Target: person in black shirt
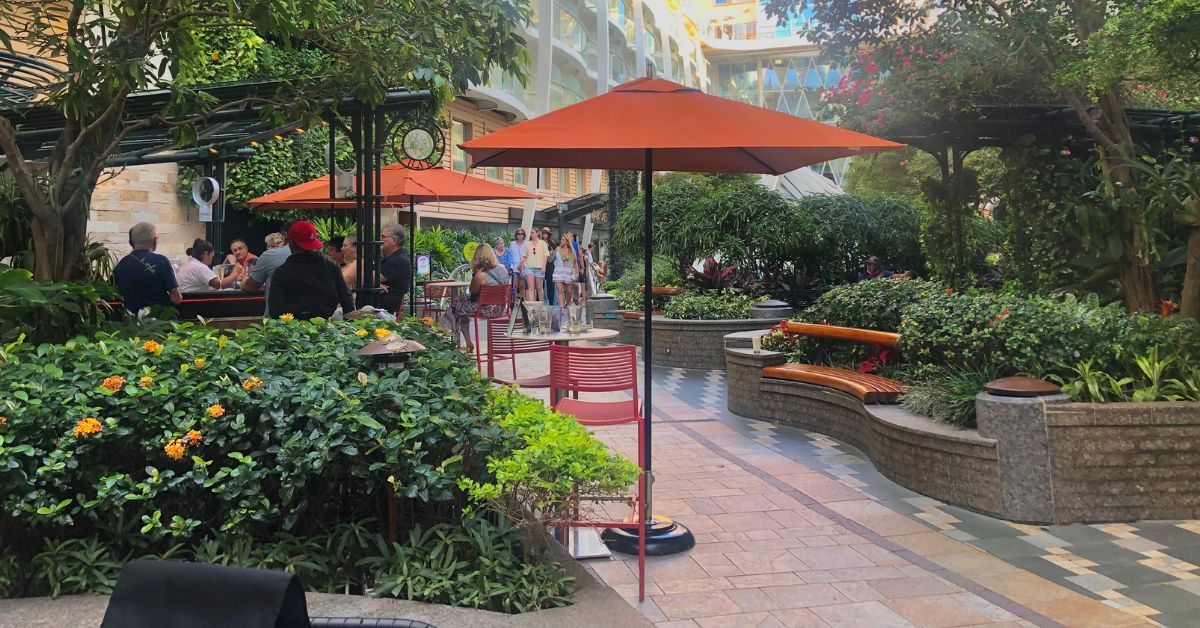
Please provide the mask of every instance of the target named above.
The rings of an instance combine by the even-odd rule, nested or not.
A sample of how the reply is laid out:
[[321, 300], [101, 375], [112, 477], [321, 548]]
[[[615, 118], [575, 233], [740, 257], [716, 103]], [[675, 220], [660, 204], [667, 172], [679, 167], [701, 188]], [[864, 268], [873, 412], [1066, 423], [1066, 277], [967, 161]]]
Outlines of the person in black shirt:
[[318, 239], [315, 227], [308, 221], [297, 221], [289, 227], [288, 234], [292, 255], [273, 272], [271, 288], [268, 292], [268, 310], [272, 316], [292, 315], [298, 319], [305, 320], [317, 317], [330, 318], [340, 304], [345, 314], [354, 309], [349, 290], [336, 263], [321, 254], [322, 242]]
[[406, 236], [403, 226], [398, 224], [391, 224], [383, 227], [381, 231], [381, 245], [380, 250], [383, 257], [379, 268], [385, 293], [381, 295], [379, 303], [380, 308], [398, 315], [402, 314], [406, 295], [412, 280], [412, 268], [409, 258], [404, 252]]
[[129, 242], [133, 250], [118, 263], [114, 270], [114, 278], [122, 297], [125, 309], [134, 315], [144, 307], [159, 306], [163, 307], [180, 304], [182, 298], [171, 263], [165, 256], [155, 253], [158, 238], [155, 225], [141, 221], [129, 230]]

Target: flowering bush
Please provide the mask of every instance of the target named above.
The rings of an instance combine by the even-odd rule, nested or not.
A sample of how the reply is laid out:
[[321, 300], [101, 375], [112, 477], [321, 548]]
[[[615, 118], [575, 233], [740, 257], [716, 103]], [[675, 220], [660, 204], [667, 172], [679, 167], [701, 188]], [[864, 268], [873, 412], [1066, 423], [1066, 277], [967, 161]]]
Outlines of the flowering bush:
[[[373, 324], [365, 336], [354, 322], [268, 320], [254, 328], [225, 332], [179, 323], [159, 339], [127, 338], [112, 334], [76, 338], [60, 345], [0, 345], [0, 440], [0, 557], [0, 596], [105, 590], [108, 572], [92, 581], [56, 587], [50, 572], [31, 568], [34, 558], [62, 547], [85, 551], [69, 541], [97, 542], [118, 565], [133, 556], [167, 553], [203, 559], [236, 543], [271, 546], [284, 537], [305, 540], [327, 533], [340, 522], [386, 522], [389, 492], [400, 500], [401, 530], [418, 522], [457, 521], [465, 501], [456, 484], [463, 478], [491, 481], [484, 461], [505, 456], [523, 443], [484, 410], [488, 384], [446, 338], [415, 320]], [[384, 370], [356, 353], [382, 331], [415, 339], [427, 347], [400, 370]]]

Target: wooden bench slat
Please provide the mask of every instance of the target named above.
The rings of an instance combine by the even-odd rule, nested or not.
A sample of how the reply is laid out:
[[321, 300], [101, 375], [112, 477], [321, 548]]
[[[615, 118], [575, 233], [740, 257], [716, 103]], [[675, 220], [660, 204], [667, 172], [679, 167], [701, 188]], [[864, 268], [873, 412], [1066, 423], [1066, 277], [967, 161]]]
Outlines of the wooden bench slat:
[[901, 382], [877, 375], [865, 374], [839, 368], [804, 364], [789, 363], [764, 368], [762, 374], [766, 378], [800, 382], [828, 387], [853, 395], [868, 404], [883, 403], [894, 403], [898, 395], [902, 394], [907, 389]]
[[785, 326], [788, 332], [809, 336], [872, 344], [893, 349], [897, 347], [901, 336], [897, 333], [820, 324], [794, 322], [788, 321]]

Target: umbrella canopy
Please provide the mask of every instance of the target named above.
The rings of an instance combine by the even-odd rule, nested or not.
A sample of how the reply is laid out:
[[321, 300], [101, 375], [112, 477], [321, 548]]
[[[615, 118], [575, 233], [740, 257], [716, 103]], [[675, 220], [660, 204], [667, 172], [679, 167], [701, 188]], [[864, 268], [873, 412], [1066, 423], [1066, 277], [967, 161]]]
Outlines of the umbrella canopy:
[[473, 157], [473, 166], [504, 166], [591, 168], [626, 170], [644, 170], [647, 150], [652, 150], [654, 170], [671, 171], [783, 174], [804, 166], [837, 158], [899, 149], [901, 144], [715, 96], [663, 79], [639, 78], [621, 85], [609, 92], [470, 141], [461, 146]]
[[[425, 170], [410, 170], [397, 163], [381, 167], [380, 190], [384, 197], [383, 204], [392, 206], [411, 203], [448, 202], [505, 199], [522, 199], [539, 198], [535, 194], [481, 178], [438, 167]], [[326, 175], [249, 201], [248, 205], [253, 209], [266, 210], [301, 209], [351, 209], [356, 206], [353, 198], [329, 198], [329, 177]]]

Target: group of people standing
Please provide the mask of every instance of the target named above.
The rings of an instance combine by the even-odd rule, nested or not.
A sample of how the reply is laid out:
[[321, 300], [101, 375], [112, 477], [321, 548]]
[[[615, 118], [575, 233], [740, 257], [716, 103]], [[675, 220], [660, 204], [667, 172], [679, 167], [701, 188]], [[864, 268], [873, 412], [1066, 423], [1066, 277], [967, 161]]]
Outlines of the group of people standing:
[[552, 245], [551, 230], [545, 226], [540, 232], [536, 229], [531, 232], [527, 241], [525, 229], [516, 230], [513, 241], [506, 247], [501, 239], [496, 242], [498, 258], [508, 271], [519, 278], [518, 288], [526, 301], [542, 301], [552, 305], [586, 304], [590, 284], [589, 279], [596, 269], [594, 243], [583, 248], [573, 233], [563, 233], [556, 244]]

